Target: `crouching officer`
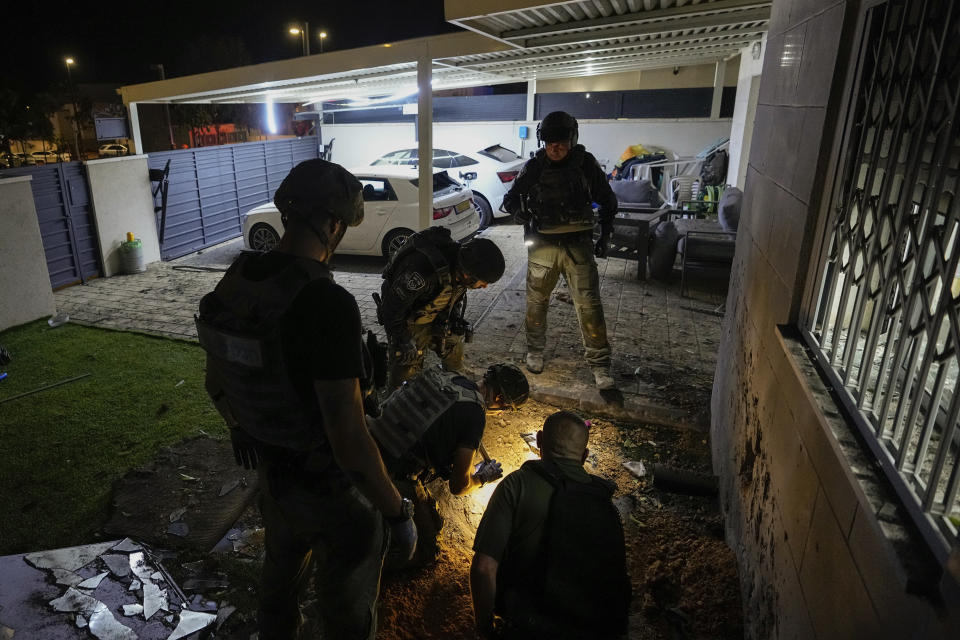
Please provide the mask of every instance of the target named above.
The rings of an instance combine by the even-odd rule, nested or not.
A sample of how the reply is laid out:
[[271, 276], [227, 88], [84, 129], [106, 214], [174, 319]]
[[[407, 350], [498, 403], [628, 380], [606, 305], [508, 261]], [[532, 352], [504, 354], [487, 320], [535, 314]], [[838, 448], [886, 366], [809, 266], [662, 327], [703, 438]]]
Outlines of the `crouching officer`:
[[[445, 371], [438, 367], [428, 367], [385, 399], [379, 419], [368, 416], [367, 423], [380, 448], [385, 463], [401, 492], [413, 498], [417, 506], [418, 545], [417, 562], [428, 561], [434, 557], [436, 540], [443, 523], [436, 504], [423, 484], [438, 477], [447, 481], [451, 495], [464, 495], [500, 478], [503, 472], [500, 462], [487, 456], [481, 442], [485, 429], [486, 411], [520, 406], [529, 398], [529, 384], [522, 371], [514, 365], [501, 363], [490, 366], [476, 384], [458, 373]], [[473, 465], [479, 449], [484, 461]]]
[[[598, 389], [612, 389], [616, 384], [610, 373], [610, 350], [600, 296], [599, 277], [595, 257], [605, 257], [618, 202], [596, 159], [578, 142], [578, 122], [564, 111], [547, 114], [537, 129], [538, 140], [545, 145], [524, 166], [504, 198], [503, 207], [527, 228], [528, 256], [526, 316], [527, 354], [527, 369], [536, 374], [543, 370], [549, 300], [560, 274], [564, 275], [579, 318], [586, 362], [591, 366]], [[595, 245], [592, 240], [595, 218], [599, 219], [601, 234]], [[598, 214], [594, 215], [593, 202], [600, 204]]]
[[337, 164], [312, 159], [294, 167], [276, 191], [274, 200], [286, 229], [277, 250], [262, 254], [242, 253], [213, 291], [202, 299], [197, 324], [200, 343], [207, 353], [206, 389], [230, 428], [237, 462], [259, 472], [261, 489], [260, 507], [266, 532], [259, 614], [260, 638], [295, 638], [302, 623], [298, 597], [313, 564], [324, 638], [374, 638], [376, 630], [376, 602], [385, 551], [407, 558], [412, 557], [417, 539], [410, 500], [403, 499], [389, 477], [378, 450], [365, 425], [359, 380], [364, 379], [360, 317], [355, 298], [334, 282], [327, 264], [345, 232], [363, 220], [363, 204], [360, 181]]
[[463, 344], [470, 338], [471, 329], [464, 319], [467, 289], [483, 288], [501, 279], [505, 266], [503, 254], [494, 242], [483, 237], [461, 244], [451, 239], [449, 230], [443, 227], [431, 227], [411, 236], [391, 258], [383, 272], [382, 298], [374, 297], [378, 302], [378, 319], [385, 328], [389, 345], [389, 366], [388, 383], [393, 389], [422, 370], [426, 350], [434, 350], [447, 370], [459, 370], [463, 365]]

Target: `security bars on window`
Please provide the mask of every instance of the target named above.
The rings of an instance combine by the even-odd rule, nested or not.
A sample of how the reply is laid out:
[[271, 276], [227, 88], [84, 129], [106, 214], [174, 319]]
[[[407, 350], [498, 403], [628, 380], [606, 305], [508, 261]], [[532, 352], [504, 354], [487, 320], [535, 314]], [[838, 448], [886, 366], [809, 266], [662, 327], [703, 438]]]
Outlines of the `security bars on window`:
[[865, 438], [939, 560], [944, 563], [957, 539], [960, 520], [960, 393], [956, 392], [960, 330], [960, 277], [958, 270], [960, 222], [960, 46], [960, 3], [931, 0], [894, 0], [869, 10], [840, 167], [841, 174], [814, 318], [807, 330], [819, 357]]

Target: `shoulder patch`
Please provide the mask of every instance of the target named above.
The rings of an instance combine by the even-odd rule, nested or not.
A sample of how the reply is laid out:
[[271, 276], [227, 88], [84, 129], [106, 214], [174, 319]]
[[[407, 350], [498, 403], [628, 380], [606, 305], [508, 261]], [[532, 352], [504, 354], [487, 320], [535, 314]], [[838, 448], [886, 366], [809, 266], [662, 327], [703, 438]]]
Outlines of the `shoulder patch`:
[[422, 289], [426, 286], [426, 282], [423, 276], [419, 273], [415, 271], [410, 271], [403, 275], [404, 285], [409, 291], [418, 291]]

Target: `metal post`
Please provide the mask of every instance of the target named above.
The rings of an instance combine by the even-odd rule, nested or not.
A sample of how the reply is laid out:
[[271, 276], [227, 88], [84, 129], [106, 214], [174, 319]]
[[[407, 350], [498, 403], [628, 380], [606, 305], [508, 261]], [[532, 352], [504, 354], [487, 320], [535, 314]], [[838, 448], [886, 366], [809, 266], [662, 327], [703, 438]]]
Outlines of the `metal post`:
[[78, 130], [79, 125], [78, 120], [78, 111], [75, 88], [72, 81], [72, 76], [70, 70], [70, 66], [73, 62], [73, 58], [66, 58], [65, 63], [68, 79], [68, 83], [70, 87], [71, 95], [71, 100], [73, 112], [73, 118], [74, 122], [72, 127], [75, 141], [75, 155], [74, 159], [78, 161], [82, 159], [80, 153]]
[[432, 130], [433, 126], [432, 115], [432, 58], [430, 52], [429, 45], [425, 43], [421, 54], [418, 58], [417, 67], [418, 100], [417, 125], [419, 180], [419, 229], [425, 229], [429, 227], [432, 221], [433, 201]]
[[309, 27], [309, 23], [305, 21], [303, 24], [302, 34], [303, 42], [303, 52], [305, 56], [310, 56], [310, 46]]
[[[176, 145], [173, 132], [170, 114], [169, 103], [164, 103], [165, 115], [169, 134], [170, 150], [176, 149]], [[163, 63], [158, 63], [160, 64], [151, 65], [152, 68], [158, 71], [161, 80], [165, 80], [165, 71]]]

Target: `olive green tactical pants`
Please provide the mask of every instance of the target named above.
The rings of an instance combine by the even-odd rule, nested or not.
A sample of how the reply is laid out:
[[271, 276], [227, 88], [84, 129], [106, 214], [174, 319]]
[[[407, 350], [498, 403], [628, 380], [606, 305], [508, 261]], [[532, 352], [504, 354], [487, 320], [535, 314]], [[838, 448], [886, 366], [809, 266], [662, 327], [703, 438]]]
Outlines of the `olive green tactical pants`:
[[580, 324], [582, 339], [585, 349], [585, 359], [589, 365], [609, 367], [611, 352], [607, 337], [604, 314], [600, 297], [599, 277], [591, 237], [587, 234], [578, 238], [562, 240], [557, 244], [538, 235], [528, 250], [526, 314], [526, 333], [528, 350], [532, 352], [542, 352], [545, 346], [549, 300], [561, 273], [566, 279]]
[[300, 596], [313, 567], [320, 629], [324, 638], [371, 640], [376, 636], [376, 608], [380, 577], [389, 537], [381, 514], [353, 487], [308, 488], [291, 481], [279, 491], [269, 485], [267, 464], [259, 468], [261, 491], [260, 504], [266, 537], [260, 596], [259, 624], [261, 640], [298, 638], [305, 621], [300, 610]]
[[408, 326], [408, 330], [420, 353], [413, 362], [400, 363], [392, 349], [388, 352], [389, 371], [388, 384], [391, 389], [397, 388], [403, 382], [411, 379], [422, 371], [427, 351], [434, 351], [439, 357], [444, 368], [449, 371], [461, 371], [463, 366], [464, 352], [463, 337], [458, 335], [448, 335], [442, 340], [434, 324], [415, 324]]

